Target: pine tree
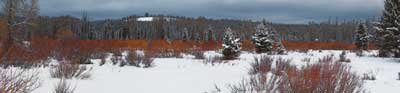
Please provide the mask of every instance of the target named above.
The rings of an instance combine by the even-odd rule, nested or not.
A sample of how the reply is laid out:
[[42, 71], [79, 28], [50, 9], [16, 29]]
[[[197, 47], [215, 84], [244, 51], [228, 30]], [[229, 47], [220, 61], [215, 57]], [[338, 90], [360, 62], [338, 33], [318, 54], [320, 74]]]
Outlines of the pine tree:
[[363, 51], [369, 50], [368, 49], [368, 39], [369, 37], [366, 31], [367, 31], [366, 25], [361, 23], [360, 23], [357, 28], [356, 35], [356, 39], [355, 44], [357, 48], [358, 51], [357, 55], [361, 56]]
[[256, 46], [256, 52], [259, 53], [271, 53], [271, 52], [273, 48], [273, 42], [271, 34], [270, 34], [272, 29], [268, 29], [267, 26], [267, 25], [265, 21], [262, 22], [262, 23], [258, 25], [255, 33], [252, 38], [252, 39]]
[[400, 1], [398, 0], [386, 0], [382, 18], [380, 23], [378, 27], [378, 37], [377, 35], [379, 42], [378, 46], [379, 50], [379, 56], [384, 57], [388, 57], [393, 55], [393, 53], [395, 57], [400, 57], [400, 46], [399, 48], [400, 42], [400, 36], [399, 38], [400, 32], [399, 30], [400, 26]]
[[227, 28], [223, 38], [223, 51], [224, 59], [231, 60], [229, 59], [234, 59], [239, 56], [241, 48], [240, 45], [241, 45], [240, 40], [241, 39], [236, 37], [238, 36], [235, 36], [231, 29], [232, 28]]
[[378, 42], [377, 46], [379, 50], [379, 55], [377, 56], [384, 57], [388, 57], [392, 55], [393, 54], [393, 50], [392, 52], [394, 41], [393, 43], [394, 37], [394, 36], [392, 32], [388, 30], [378, 30], [377, 36]]

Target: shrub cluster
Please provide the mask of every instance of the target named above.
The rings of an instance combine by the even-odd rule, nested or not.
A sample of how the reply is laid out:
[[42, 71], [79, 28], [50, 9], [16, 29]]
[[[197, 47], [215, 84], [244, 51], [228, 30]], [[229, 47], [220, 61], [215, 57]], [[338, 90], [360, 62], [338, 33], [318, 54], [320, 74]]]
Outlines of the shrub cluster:
[[[333, 56], [326, 56], [317, 63], [313, 64], [308, 64], [300, 68], [290, 65], [290, 60], [280, 59], [275, 60], [276, 65], [275, 68], [271, 68], [270, 72], [265, 72], [266, 70], [259, 70], [263, 67], [268, 69], [271, 65], [261, 65], [257, 62], [253, 64], [259, 64], [257, 65], [252, 65], [252, 69], [250, 70], [251, 78], [247, 80], [244, 80], [238, 84], [230, 85], [231, 91], [235, 93], [249, 93], [253, 92], [258, 93], [294, 93], [292, 92], [301, 93], [355, 93], [364, 92], [363, 83], [362, 79], [354, 73], [350, 71], [350, 67], [339, 62], [333, 61]], [[268, 63], [269, 64], [272, 62], [270, 57]]]
[[191, 54], [195, 56], [195, 59], [205, 59], [204, 52], [204, 50], [200, 48], [195, 48], [191, 50]]
[[154, 54], [154, 52], [148, 51], [147, 50], [144, 54], [140, 54], [139, 52], [139, 54], [135, 51], [130, 51], [127, 57], [126, 58], [127, 64], [131, 66], [141, 67], [144, 68], [148, 68], [154, 66], [153, 62], [153, 58], [152, 58]]
[[251, 63], [252, 68], [250, 70], [249, 74], [253, 75], [261, 73], [259, 74], [265, 74], [271, 71], [272, 68], [271, 68], [273, 61], [273, 59], [267, 56], [263, 56], [259, 58], [255, 57], [254, 58], [255, 62], [253, 63]]
[[2, 69], [0, 67], [0, 93], [28, 93], [39, 87], [40, 87], [41, 83], [37, 72], [35, 71], [24, 70], [20, 70]]
[[87, 68], [86, 66], [81, 66], [80, 64], [72, 63], [60, 62], [59, 64], [54, 66], [50, 68], [50, 74], [52, 78], [69, 79], [75, 78], [80, 79], [89, 79], [91, 76], [91, 68]]

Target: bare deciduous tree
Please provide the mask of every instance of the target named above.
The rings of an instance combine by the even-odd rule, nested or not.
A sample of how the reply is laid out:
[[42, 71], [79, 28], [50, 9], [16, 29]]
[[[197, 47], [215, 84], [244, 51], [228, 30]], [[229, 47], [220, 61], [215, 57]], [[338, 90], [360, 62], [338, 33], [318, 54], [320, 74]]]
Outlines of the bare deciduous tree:
[[[27, 26], [33, 25], [33, 18], [34, 20], [37, 16], [38, 10], [39, 12], [38, 0], [1, 0], [2, 7], [4, 15], [5, 15], [5, 19], [7, 22], [7, 29], [6, 34], [7, 37], [3, 45], [3, 48], [1, 49], [4, 49], [3, 53], [1, 53], [4, 57], [4, 53], [8, 53], [7, 52], [12, 45], [17, 42], [18, 43], [22, 43], [22, 38], [18, 38], [16, 32], [23, 32], [27, 31], [28, 27]], [[2, 57], [1, 59], [3, 60], [4, 58]]]

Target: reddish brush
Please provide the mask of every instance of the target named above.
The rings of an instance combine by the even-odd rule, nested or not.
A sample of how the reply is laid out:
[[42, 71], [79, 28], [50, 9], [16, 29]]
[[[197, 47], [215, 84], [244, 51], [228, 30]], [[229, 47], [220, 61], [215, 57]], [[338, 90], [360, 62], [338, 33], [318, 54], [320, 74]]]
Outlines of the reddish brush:
[[[257, 74], [253, 74], [251, 78], [247, 80], [242, 81], [239, 85], [231, 85], [230, 87], [232, 92], [248, 93], [253, 92], [257, 93], [262, 92], [273, 93], [277, 92], [282, 93], [290, 93], [294, 92], [299, 93], [357, 93], [364, 92], [362, 79], [354, 73], [350, 71], [350, 67], [340, 62], [333, 61], [331, 56], [326, 56], [317, 63], [315, 64], [309, 64], [301, 68], [297, 68], [294, 66], [289, 64], [290, 60], [277, 59], [276, 64], [276, 70], [270, 74], [261, 74], [266, 72], [258, 71]], [[254, 66], [254, 64], [251, 73], [255, 69], [259, 69], [260, 65]]]
[[[13, 47], [8, 50], [0, 50], [0, 55], [3, 56], [8, 57], [8, 59], [14, 59], [21, 60], [33, 63], [37, 63], [47, 59], [49, 57], [53, 57], [61, 60], [65, 58], [70, 60], [75, 59], [80, 59], [84, 62], [88, 57], [92, 57], [94, 53], [98, 54], [123, 49], [142, 49], [152, 51], [157, 51], [157, 55], [153, 55], [156, 57], [180, 57], [180, 53], [185, 51], [189, 51], [189, 49], [200, 49], [199, 53], [194, 53], [198, 56], [195, 57], [202, 59], [201, 51], [213, 50], [221, 48], [221, 41], [192, 41], [174, 40], [170, 41], [162, 40], [80, 40], [72, 38], [67, 38], [59, 40], [55, 39], [51, 39], [46, 37], [33, 37], [30, 42], [30, 46], [26, 48], [20, 45], [13, 45]], [[294, 50], [297, 49], [303, 50], [308, 49], [354, 49], [355, 47], [352, 43], [334, 42], [298, 41], [284, 41], [283, 43], [286, 48]], [[244, 39], [242, 42], [242, 50], [254, 51], [254, 44], [249, 40]], [[87, 56], [83, 58], [74, 58], [73, 55]], [[371, 44], [370, 48], [372, 49], [375, 47]], [[68, 36], [59, 36], [62, 37], [70, 37]]]
[[[281, 90], [286, 92], [288, 87], [291, 91], [294, 91], [302, 93], [308, 93], [321, 92], [330, 93], [334, 92], [343, 93], [354, 93], [363, 92], [362, 87], [363, 84], [361, 78], [354, 73], [350, 71], [350, 67], [342, 64], [343, 63], [333, 61], [331, 57], [329, 56], [328, 56], [323, 59], [321, 59], [323, 62], [308, 65], [297, 71], [295, 72], [298, 74], [288, 75], [287, 78], [289, 80], [285, 80], [284, 85], [291, 85], [289, 86], [285, 86]], [[289, 73], [291, 72], [286, 72]]]

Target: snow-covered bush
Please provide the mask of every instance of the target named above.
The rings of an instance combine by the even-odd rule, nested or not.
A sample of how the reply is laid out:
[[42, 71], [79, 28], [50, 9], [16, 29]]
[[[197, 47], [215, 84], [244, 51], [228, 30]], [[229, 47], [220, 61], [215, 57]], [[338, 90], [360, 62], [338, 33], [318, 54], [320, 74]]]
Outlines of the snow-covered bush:
[[122, 56], [123, 58], [122, 52], [118, 51], [117, 51], [115, 52], [114, 52], [111, 58], [111, 61], [113, 65], [117, 65], [117, 64], [122, 62], [123, 61]]
[[349, 59], [347, 59], [346, 55], [347, 55], [346, 51], [342, 51], [342, 52], [339, 56], [339, 60], [337, 61], [342, 62], [351, 62], [351, 60]]
[[141, 66], [139, 65], [140, 63], [140, 59], [141, 59], [143, 55], [139, 55], [135, 52], [137, 51], [130, 51], [126, 58], [127, 61], [125, 61], [129, 64], [127, 65], [139, 67]]
[[130, 51], [127, 57], [126, 58], [127, 64], [131, 66], [139, 67], [148, 68], [153, 66], [154, 65], [153, 62], [153, 58], [152, 58], [154, 55], [154, 53], [150, 51], [148, 51], [145, 53], [139, 53], [136, 51]]
[[278, 55], [282, 55], [286, 54], [286, 52], [285, 54], [286, 50], [282, 44], [278, 44], [277, 47], [277, 51], [276, 51]]
[[272, 63], [273, 63], [273, 59], [267, 56], [261, 56], [260, 58], [254, 57], [255, 62], [253, 63], [251, 63], [252, 68], [250, 70], [249, 74], [253, 75], [258, 74], [264, 74], [268, 73], [271, 69]]
[[364, 73], [362, 77], [362, 80], [376, 80], [376, 76], [374, 74], [370, 73]]
[[54, 66], [50, 68], [50, 74], [52, 78], [62, 78], [69, 79], [73, 78], [82, 79], [89, 79], [91, 76], [91, 68], [87, 68], [86, 66], [80, 66], [80, 64], [71, 63], [61, 62], [59, 64]]
[[100, 61], [99, 65], [102, 66], [106, 63], [106, 56], [102, 56], [100, 60]]
[[69, 82], [64, 79], [60, 79], [60, 81], [55, 85], [55, 89], [54, 92], [57, 93], [74, 93], [75, 89], [76, 88], [74, 88], [68, 83]]
[[143, 60], [142, 61], [143, 66], [141, 67], [145, 68], [149, 68], [154, 66], [154, 62], [153, 64], [154, 59], [150, 56], [146, 56], [148, 55], [144, 56]]
[[273, 43], [271, 31], [271, 30], [273, 30], [268, 28], [266, 23], [264, 22], [258, 25], [256, 30], [252, 38], [252, 41], [255, 43], [256, 47], [256, 52], [259, 53], [271, 53], [273, 48]]
[[40, 87], [41, 83], [37, 72], [35, 71], [24, 70], [14, 69], [1, 69], [0, 67], [0, 93], [28, 93]]
[[106, 61], [108, 54], [106, 53], [101, 53], [98, 58], [99, 60], [100, 58], [100, 61], [99, 66], [103, 66], [106, 62]]
[[227, 60], [235, 59], [236, 58], [240, 55], [241, 49], [240, 44], [241, 46], [240, 39], [241, 38], [236, 37], [230, 28], [227, 28], [225, 32], [225, 34], [223, 38], [223, 51], [224, 59]]
[[127, 61], [123, 60], [119, 63], [120, 68], [121, 67], [125, 67], [123, 66], [128, 65]]
[[112, 56], [111, 59], [110, 59], [112, 64], [114, 65], [118, 64], [119, 60], [118, 62], [118, 57], [116, 56]]
[[191, 53], [191, 54], [195, 56], [195, 59], [205, 59], [204, 54], [204, 50], [203, 50], [199, 48], [196, 48], [192, 50]]
[[305, 58], [304, 58], [300, 61], [305, 62], [309, 62], [307, 63], [311, 62], [311, 58], [307, 57]]
[[203, 63], [206, 64], [210, 64], [214, 66], [216, 63], [223, 63], [222, 60], [223, 58], [221, 56], [215, 55], [208, 55], [208, 56], [204, 58]]

